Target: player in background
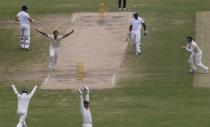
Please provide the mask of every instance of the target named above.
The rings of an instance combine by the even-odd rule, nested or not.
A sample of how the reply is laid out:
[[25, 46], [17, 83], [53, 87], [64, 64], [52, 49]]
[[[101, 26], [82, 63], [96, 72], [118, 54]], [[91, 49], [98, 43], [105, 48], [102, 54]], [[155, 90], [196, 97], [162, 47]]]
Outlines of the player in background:
[[83, 123], [82, 127], [92, 127], [92, 119], [91, 112], [89, 106], [89, 88], [86, 86], [81, 89], [79, 89], [80, 97], [80, 111], [82, 116], [83, 122]]
[[[125, 10], [126, 12], [126, 0], [118, 0], [118, 10], [121, 11], [123, 7], [124, 12]], [[123, 5], [122, 7], [121, 9], [121, 5]]]
[[30, 94], [28, 95], [27, 96], [27, 91], [26, 89], [22, 89], [22, 94], [19, 94], [15, 86], [16, 85], [12, 85], [12, 88], [14, 92], [17, 96], [18, 102], [17, 114], [19, 115], [19, 121], [16, 127], [27, 127], [25, 120], [27, 115], [28, 109], [29, 104], [31, 99], [35, 92], [37, 88], [37, 85], [35, 86], [34, 87]]
[[49, 68], [54, 70], [56, 65], [58, 54], [60, 45], [60, 41], [65, 38], [69, 36], [70, 34], [74, 33], [74, 30], [73, 30], [70, 32], [62, 36], [58, 35], [60, 33], [57, 30], [53, 31], [53, 35], [48, 34], [39, 30], [40, 29], [36, 29], [36, 31], [48, 38], [49, 38], [50, 42], [49, 52], [50, 58], [49, 56], [50, 61], [49, 59], [49, 64], [48, 66]]
[[20, 25], [20, 45], [21, 49], [25, 49], [27, 51], [29, 50], [30, 44], [30, 26], [29, 22], [34, 23], [34, 20], [30, 18], [29, 14], [28, 13], [28, 7], [25, 5], [23, 5], [21, 9], [23, 10], [19, 12], [16, 17], [16, 21], [19, 21]]
[[143, 25], [144, 31], [144, 35], [148, 34], [147, 33], [146, 25], [143, 19], [144, 18], [139, 17], [139, 14], [138, 13], [134, 13], [133, 16], [133, 18], [131, 18], [130, 23], [129, 30], [131, 34], [131, 38], [133, 43], [133, 46], [135, 49], [136, 56], [137, 55], [141, 54], [141, 29]]
[[[187, 44], [186, 46], [182, 46], [182, 48], [184, 48], [191, 53], [191, 54], [189, 58], [188, 62], [191, 68], [189, 72], [193, 73], [196, 72], [196, 66], [197, 66], [202, 69], [204, 74], [208, 74], [208, 67], [203, 64], [202, 61], [202, 51], [199, 47], [197, 43], [195, 42], [191, 36], [189, 36], [186, 38]], [[195, 66], [194, 64], [195, 62]]]

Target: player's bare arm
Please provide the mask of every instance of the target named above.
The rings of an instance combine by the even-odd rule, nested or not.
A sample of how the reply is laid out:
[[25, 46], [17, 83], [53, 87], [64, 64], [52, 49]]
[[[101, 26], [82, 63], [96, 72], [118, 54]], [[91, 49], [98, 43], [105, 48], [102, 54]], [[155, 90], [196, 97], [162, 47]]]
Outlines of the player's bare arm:
[[36, 29], [36, 31], [45, 36], [48, 37], [48, 34], [39, 30], [40, 29]]
[[64, 35], [62, 38], [66, 38], [67, 37], [71, 34], [75, 32], [74, 31], [73, 29], [72, 31]]
[[143, 25], [144, 31], [144, 35], [146, 35], [148, 33], [146, 28], [146, 24], [145, 23], [141, 24]]
[[35, 23], [33, 19], [29, 18], [28, 19], [31, 23]]
[[129, 26], [129, 30], [131, 33], [132, 27], [132, 25]]
[[19, 17], [16, 17], [15, 20], [18, 21], [19, 21]]

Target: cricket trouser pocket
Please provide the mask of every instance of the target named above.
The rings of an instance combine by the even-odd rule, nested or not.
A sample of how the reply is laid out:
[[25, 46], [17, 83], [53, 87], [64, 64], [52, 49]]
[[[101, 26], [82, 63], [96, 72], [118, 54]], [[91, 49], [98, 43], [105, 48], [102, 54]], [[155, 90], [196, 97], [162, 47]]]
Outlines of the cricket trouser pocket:
[[82, 127], [92, 127], [92, 124], [83, 124]]

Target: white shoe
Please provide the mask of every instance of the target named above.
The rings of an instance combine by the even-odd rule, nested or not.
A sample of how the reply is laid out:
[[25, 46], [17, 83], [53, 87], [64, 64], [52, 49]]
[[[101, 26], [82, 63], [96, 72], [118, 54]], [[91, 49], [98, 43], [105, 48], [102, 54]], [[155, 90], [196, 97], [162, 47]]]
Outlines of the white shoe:
[[52, 65], [49, 65], [48, 68], [51, 69], [52, 69]]
[[193, 68], [188, 71], [191, 73], [197, 72], [196, 71], [196, 69], [193, 69]]
[[208, 74], [208, 69], [203, 72], [204, 74]]
[[125, 11], [128, 9], [124, 8], [122, 9]]
[[118, 7], [118, 11], [121, 11], [123, 9], [119, 8]]

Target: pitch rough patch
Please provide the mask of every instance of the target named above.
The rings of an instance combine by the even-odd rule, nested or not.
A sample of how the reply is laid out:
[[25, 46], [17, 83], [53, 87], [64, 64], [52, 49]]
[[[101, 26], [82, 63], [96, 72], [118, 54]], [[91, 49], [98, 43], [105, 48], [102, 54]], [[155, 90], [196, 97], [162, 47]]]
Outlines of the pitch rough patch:
[[[79, 88], [84, 85], [86, 85], [94, 89], [112, 88], [115, 87], [116, 80], [117, 76], [123, 57], [124, 51], [123, 47], [127, 35], [129, 22], [129, 18], [132, 13], [128, 12], [124, 12], [120, 13], [106, 13], [104, 18], [99, 18], [97, 13], [76, 13], [72, 15], [72, 24], [68, 25], [66, 32], [74, 29], [76, 32], [61, 42], [61, 48], [59, 54], [57, 66], [55, 71], [49, 71], [48, 76], [44, 80], [41, 87], [43, 89], [75, 89]], [[76, 78], [76, 69], [75, 67], [78, 62], [83, 63], [86, 71], [85, 77], [83, 81], [78, 81]]]
[[[196, 18], [196, 40], [198, 43], [203, 52], [203, 63], [209, 67], [210, 67], [210, 46], [209, 41], [210, 43], [210, 29], [209, 31], [210, 25], [210, 12], [198, 12]], [[196, 87], [210, 87], [210, 74], [206, 75], [201, 73], [199, 73], [195, 74], [193, 85]]]

